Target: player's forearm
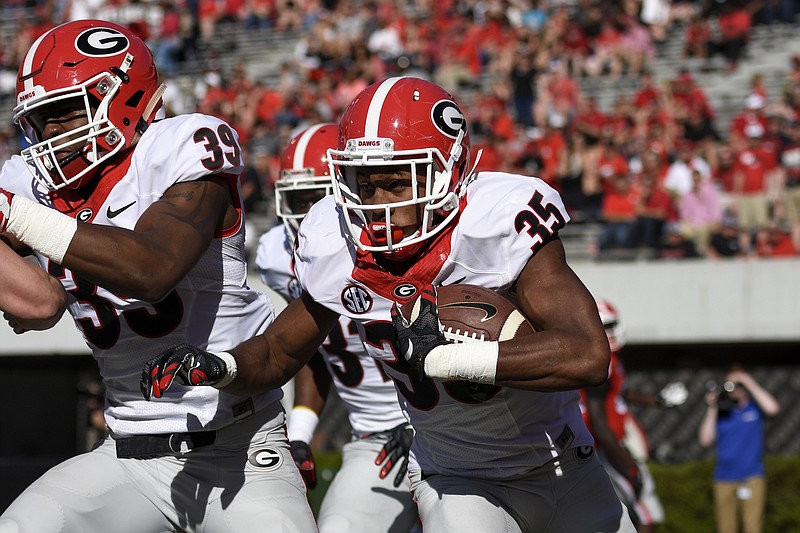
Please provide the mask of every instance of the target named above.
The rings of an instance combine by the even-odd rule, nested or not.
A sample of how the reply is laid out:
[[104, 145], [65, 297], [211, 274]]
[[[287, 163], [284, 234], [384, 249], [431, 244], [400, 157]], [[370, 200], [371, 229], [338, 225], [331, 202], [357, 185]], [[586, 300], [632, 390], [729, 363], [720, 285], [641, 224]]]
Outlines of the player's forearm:
[[202, 250], [192, 238], [176, 239], [183, 244], [179, 250], [172, 244], [162, 242], [157, 235], [144, 234], [119, 228], [81, 224], [64, 258], [63, 265], [92, 282], [122, 296], [135, 298], [154, 303], [164, 298], [178, 283], [202, 254]]
[[42, 270], [35, 274], [46, 289], [28, 301], [27, 313], [18, 319], [18, 326], [25, 330], [45, 330], [50, 328], [60, 321], [67, 307], [67, 296], [60, 282]]
[[593, 342], [590, 337], [551, 330], [539, 332], [532, 336], [499, 343], [499, 354], [496, 377], [496, 382], [502, 385], [533, 390], [567, 390], [599, 385], [607, 380], [610, 355], [607, 341]]
[[277, 317], [264, 333], [241, 344], [229, 352], [236, 358], [238, 368], [236, 379], [224, 389], [239, 394], [248, 394], [260, 391], [282, 387], [306, 365], [339, 317], [312, 300], [304, 293], [302, 297], [291, 302]]
[[221, 390], [232, 394], [245, 395], [257, 394], [267, 390], [280, 388], [302, 367], [302, 363], [294, 359], [296, 368], [291, 365], [291, 361], [284, 361], [273, 354], [268, 341], [264, 335], [259, 335], [228, 351], [236, 359], [236, 378]]

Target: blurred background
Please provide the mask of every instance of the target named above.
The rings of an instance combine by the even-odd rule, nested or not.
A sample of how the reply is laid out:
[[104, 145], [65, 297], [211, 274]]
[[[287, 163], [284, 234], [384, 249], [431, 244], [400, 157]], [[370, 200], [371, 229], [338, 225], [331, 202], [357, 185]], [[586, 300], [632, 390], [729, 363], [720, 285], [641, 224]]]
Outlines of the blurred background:
[[[779, 401], [783, 411], [765, 425], [769, 489], [766, 531], [800, 531], [800, 459], [800, 215], [791, 205], [800, 189], [800, 7], [798, 0], [719, 1], [619, 0], [398, 0], [325, 1], [319, 0], [5, 0], [0, 7], [0, 162], [19, 151], [23, 139], [11, 122], [18, 63], [34, 38], [58, 23], [79, 18], [102, 18], [130, 26], [149, 43], [167, 88], [166, 115], [197, 111], [222, 117], [236, 127], [245, 150], [247, 168], [242, 178], [248, 218], [248, 250], [254, 255], [259, 235], [276, 223], [272, 188], [282, 147], [297, 130], [316, 122], [333, 120], [365, 86], [388, 75], [412, 75], [432, 79], [452, 92], [470, 118], [473, 158], [482, 149], [478, 168], [537, 175], [561, 192], [573, 220], [562, 233], [570, 264], [594, 294], [615, 304], [628, 339], [623, 355], [632, 389], [658, 393], [667, 383], [682, 382], [688, 390], [688, 401], [675, 408], [632, 407], [648, 434], [652, 466], [667, 513], [662, 531], [710, 531], [712, 449], [699, 448], [696, 437], [706, 391], [718, 385], [728, 365], [740, 361]], [[103, 435], [102, 387], [95, 364], [72, 322], [64, 319], [54, 330], [17, 335], [0, 324], [0, 371], [3, 375], [0, 459], [0, 510], [48, 467], [88, 448]], [[309, 496], [317, 503], [337, 466], [337, 450], [349, 437], [345, 413], [334, 397], [327, 407], [314, 443], [324, 482]], [[766, 205], [766, 217], [743, 216], [739, 203], [754, 198]], [[253, 273], [250, 284], [268, 292]]]

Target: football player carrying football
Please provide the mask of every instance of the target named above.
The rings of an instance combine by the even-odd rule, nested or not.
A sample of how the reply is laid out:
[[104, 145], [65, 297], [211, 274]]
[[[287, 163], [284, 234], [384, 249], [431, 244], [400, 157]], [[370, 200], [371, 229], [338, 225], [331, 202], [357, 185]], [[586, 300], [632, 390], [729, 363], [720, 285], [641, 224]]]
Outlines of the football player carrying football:
[[[316, 486], [316, 470], [309, 444], [313, 436], [331, 384], [345, 405], [353, 439], [343, 446], [341, 466], [325, 494], [317, 518], [320, 533], [407, 533], [417, 521], [417, 509], [412, 499], [406, 474], [408, 451], [413, 433], [401, 410], [393, 383], [380, 368], [380, 363], [366, 353], [353, 320], [342, 314], [315, 356], [295, 377], [295, 399], [288, 423], [288, 433], [293, 455], [309, 487]], [[299, 224], [311, 206], [332, 191], [326, 150], [338, 144], [337, 125], [332, 122], [312, 125], [292, 138], [281, 156], [279, 178], [275, 183], [277, 216], [284, 223], [274, 227], [260, 237], [256, 257], [256, 267], [262, 282], [289, 301], [299, 297], [300, 289], [292, 269], [292, 250]]]
[[[576, 389], [605, 381], [610, 351], [592, 296], [567, 263], [558, 232], [569, 220], [559, 195], [539, 178], [496, 172], [472, 172], [466, 116], [447, 92], [431, 82], [402, 76], [372, 84], [355, 98], [340, 118], [338, 148], [329, 152], [335, 194], [316, 203], [301, 223], [295, 250], [295, 271], [303, 291], [264, 333], [232, 349], [224, 358], [203, 349], [183, 346], [163, 352], [142, 369], [142, 387], [145, 397], [158, 396], [171, 385], [215, 385], [239, 395], [281, 385], [302, 367], [342, 315], [355, 321], [367, 350], [394, 382], [415, 432], [408, 472], [424, 529], [431, 532], [530, 532], [635, 531], [592, 448], [593, 441], [581, 417]], [[441, 333], [436, 313], [435, 286], [459, 283], [514, 290], [522, 312], [539, 332], [501, 342], [448, 343]], [[405, 323], [396, 306], [423, 294], [420, 315], [411, 323]], [[207, 369], [204, 378], [187, 375], [186, 368]]]
[[31, 145], [5, 163], [0, 172], [0, 212], [4, 213], [0, 227], [34, 251], [42, 265], [71, 295], [69, 310], [99, 365], [106, 389], [105, 419], [111, 435], [92, 451], [55, 466], [25, 490], [0, 517], [0, 531], [39, 533], [59, 532], [268, 531], [317, 531], [302, 480], [290, 454], [280, 389], [262, 388], [246, 397], [209, 387], [168, 391], [161, 403], [146, 403], [139, 391], [141, 368], [155, 352], [184, 341], [218, 353], [262, 332], [275, 316], [270, 300], [247, 286], [242, 205], [240, 194], [241, 152], [235, 131], [220, 119], [198, 114], [154, 120], [163, 92], [152, 55], [142, 40], [126, 28], [104, 21], [78, 20], [48, 30], [32, 44], [19, 69], [14, 117]]

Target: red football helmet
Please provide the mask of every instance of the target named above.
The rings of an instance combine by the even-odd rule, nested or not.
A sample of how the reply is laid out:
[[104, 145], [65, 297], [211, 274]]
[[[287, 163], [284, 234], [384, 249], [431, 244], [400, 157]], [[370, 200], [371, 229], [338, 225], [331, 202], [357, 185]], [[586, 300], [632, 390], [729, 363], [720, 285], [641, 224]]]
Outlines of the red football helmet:
[[[469, 133], [465, 116], [449, 93], [432, 82], [412, 77], [395, 77], [373, 84], [360, 93], [345, 110], [339, 123], [338, 149], [328, 150], [336, 203], [342, 210], [350, 239], [362, 250], [383, 253], [390, 259], [403, 260], [411, 258], [422, 248], [424, 241], [439, 233], [458, 213], [460, 196], [467, 176], [470, 157]], [[406, 201], [371, 205], [362, 204], [355, 178], [357, 167], [391, 167], [403, 167], [411, 172], [413, 198]], [[408, 205], [423, 205], [422, 224], [414, 234], [406, 236], [391, 222], [391, 210]], [[377, 212], [383, 215], [383, 221], [372, 223], [370, 214]], [[417, 182], [424, 180], [424, 194], [418, 194]], [[366, 232], [370, 242], [361, 242], [361, 232]]]
[[306, 129], [291, 139], [281, 156], [279, 178], [275, 183], [276, 210], [278, 216], [289, 231], [290, 237], [294, 237], [301, 221], [312, 204], [332, 192], [330, 171], [327, 161], [327, 150], [336, 146], [338, 138], [336, 123], [320, 123]]
[[[35, 41], [23, 59], [18, 72], [16, 105], [13, 119], [21, 128], [30, 146], [22, 152], [36, 179], [48, 189], [77, 188], [92, 180], [98, 167], [120, 152], [132, 146], [135, 135], [143, 132], [154, 119], [164, 88], [159, 82], [152, 54], [143, 41], [129, 30], [114, 23], [96, 20], [78, 20], [60, 25], [45, 33]], [[47, 139], [43, 138], [43, 128], [48, 118], [64, 116], [65, 112], [86, 113], [88, 124]]]
[[625, 333], [624, 329], [620, 322], [618, 313], [614, 306], [605, 300], [597, 300], [598, 311], [608, 339], [611, 351], [618, 351], [624, 347], [626, 342]]

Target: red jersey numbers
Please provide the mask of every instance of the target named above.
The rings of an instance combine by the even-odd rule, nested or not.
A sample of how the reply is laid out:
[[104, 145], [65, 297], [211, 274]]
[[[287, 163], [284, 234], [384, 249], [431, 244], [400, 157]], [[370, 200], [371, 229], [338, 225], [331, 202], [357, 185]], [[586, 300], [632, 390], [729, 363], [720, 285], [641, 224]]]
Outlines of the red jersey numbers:
[[227, 124], [222, 124], [217, 127], [216, 132], [210, 128], [204, 127], [197, 130], [193, 136], [194, 143], [204, 143], [205, 150], [210, 153], [209, 157], [201, 159], [203, 166], [210, 171], [217, 171], [223, 168], [224, 163], [226, 159], [232, 165], [236, 167], [240, 166], [242, 162], [241, 157], [241, 151], [234, 134], [231, 128]]
[[533, 239], [533, 243], [530, 247], [534, 253], [566, 224], [565, 217], [553, 203], [544, 204], [544, 198], [541, 192], [536, 191], [527, 204], [532, 209], [521, 211], [516, 215], [514, 222], [514, 228], [518, 234], [526, 233]]

